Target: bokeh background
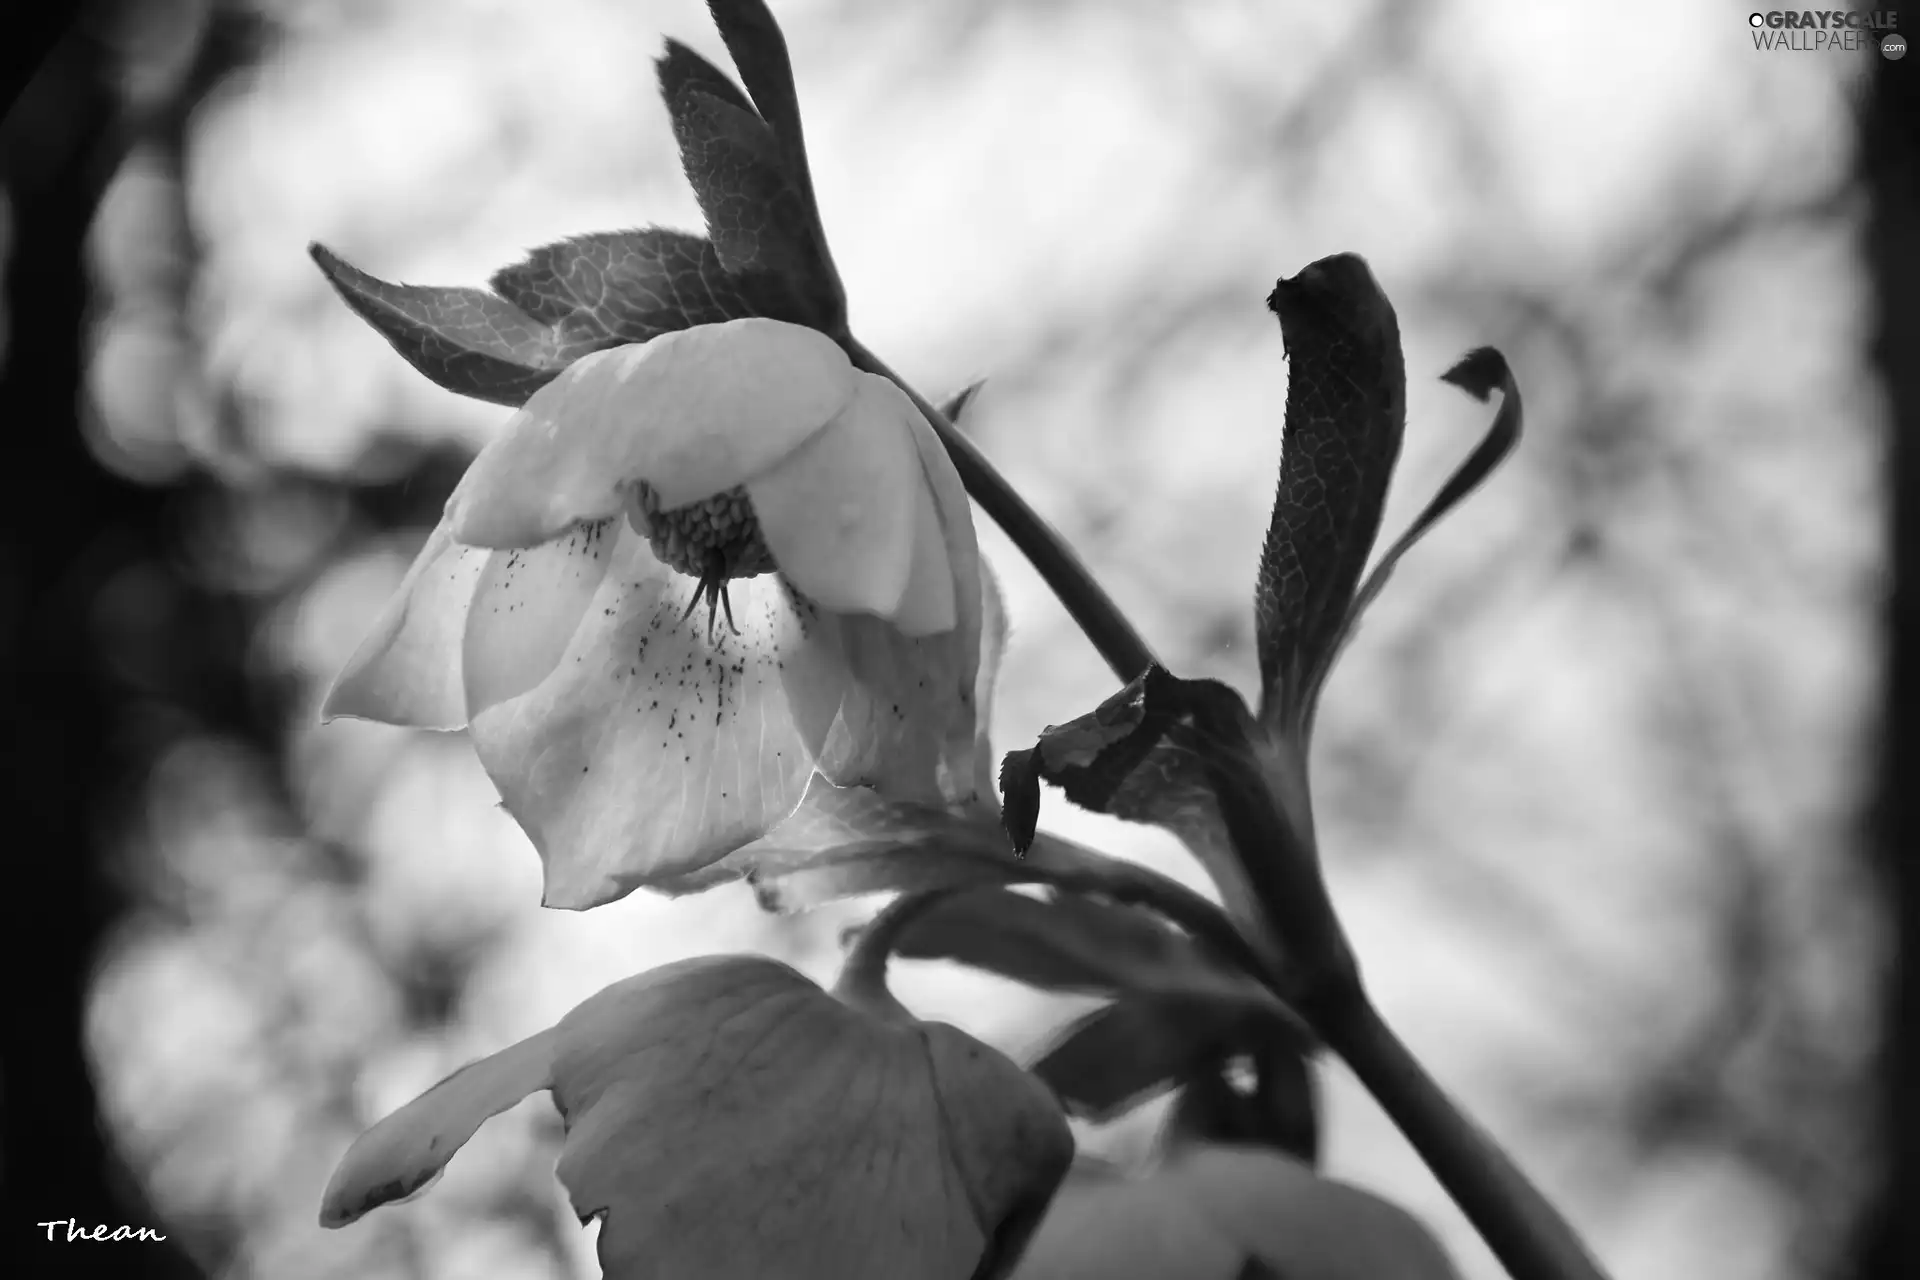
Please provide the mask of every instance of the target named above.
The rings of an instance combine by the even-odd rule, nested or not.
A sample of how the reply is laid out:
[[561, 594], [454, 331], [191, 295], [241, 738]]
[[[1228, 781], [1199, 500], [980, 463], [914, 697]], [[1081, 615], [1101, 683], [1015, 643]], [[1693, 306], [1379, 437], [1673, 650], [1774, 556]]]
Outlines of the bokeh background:
[[[1361, 252], [1398, 307], [1411, 382], [1408, 438], [1386, 525], [1402, 526], [1484, 428], [1486, 411], [1436, 379], [1469, 346], [1501, 346], [1526, 391], [1529, 434], [1510, 465], [1406, 562], [1331, 681], [1314, 760], [1329, 878], [1382, 1006], [1438, 1075], [1547, 1188], [1619, 1277], [1834, 1275], [1879, 1168], [1870, 1119], [1877, 974], [1888, 936], [1862, 853], [1880, 683], [1884, 396], [1868, 360], [1871, 302], [1856, 113], [1877, 54], [1757, 52], [1743, 10], [1723, 3], [1550, 6], [1499, 0], [1129, 3], [1112, 0], [776, 1], [797, 64], [822, 208], [862, 339], [933, 397], [986, 376], [969, 430], [1084, 557], [1174, 669], [1252, 688], [1251, 584], [1276, 472], [1286, 366], [1264, 296], [1275, 280], [1332, 251]], [[101, 195], [75, 232], [88, 290], [78, 423], [94, 498], [132, 516], [91, 542], [82, 502], [65, 612], [90, 673], [98, 782], [79, 831], [107, 856], [87, 895], [81, 1032], [123, 1198], [169, 1229], [180, 1273], [224, 1277], [568, 1277], [592, 1273], [591, 1248], [550, 1177], [559, 1126], [541, 1098], [486, 1126], [430, 1196], [339, 1233], [314, 1225], [321, 1186], [354, 1134], [461, 1063], [544, 1026], [610, 980], [694, 952], [761, 949], [825, 978], [858, 904], [786, 921], [761, 914], [743, 889], [677, 902], [639, 895], [583, 915], [539, 909], [537, 861], [459, 737], [315, 720], [320, 695], [404, 570], [469, 455], [510, 414], [429, 385], [332, 296], [304, 250], [315, 239], [385, 279], [474, 285], [533, 246], [586, 230], [699, 223], [651, 77], [663, 34], [725, 59], [696, 0], [144, 0], [95, 8], [9, 117], [9, 209], [74, 131], [101, 126], [79, 175]], [[1015, 624], [994, 720], [1004, 749], [1106, 697], [1108, 672], [997, 530], [983, 531]], [[1500, 1269], [1379, 1111], [1338, 1067], [1327, 1070], [1327, 1167], [1421, 1212], [1474, 1278]], [[1044, 1041], [1064, 1007], [989, 979], [907, 964], [902, 993], [1018, 1053]], [[1076, 813], [1052, 797], [1048, 825], [1202, 883], [1169, 837]], [[46, 316], [8, 315], [9, 363], [41, 360]], [[1140, 1120], [1086, 1139], [1120, 1155], [1144, 1148]], [[35, 1106], [9, 1050], [8, 1110]]]

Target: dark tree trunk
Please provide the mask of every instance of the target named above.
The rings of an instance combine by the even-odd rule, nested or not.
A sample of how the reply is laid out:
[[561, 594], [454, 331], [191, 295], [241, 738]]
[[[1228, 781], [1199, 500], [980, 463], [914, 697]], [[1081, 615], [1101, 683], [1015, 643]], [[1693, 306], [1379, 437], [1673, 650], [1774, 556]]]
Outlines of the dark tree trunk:
[[[159, 546], [163, 494], [117, 481], [95, 464], [83, 440], [79, 405], [88, 286], [82, 250], [95, 208], [118, 160], [116, 67], [90, 23], [58, 42], [15, 98], [8, 84], [0, 163], [11, 214], [5, 285], [7, 340], [0, 377], [0, 430], [8, 453], [0, 468], [0, 826], [6, 847], [7, 946], [3, 1076], [5, 1253], [0, 1269], [13, 1276], [138, 1275], [164, 1280], [198, 1274], [176, 1243], [66, 1244], [63, 1229], [48, 1243], [39, 1222], [76, 1218], [86, 1226], [146, 1225], [165, 1231], [104, 1134], [83, 1038], [86, 990], [100, 943], [122, 906], [106, 873], [115, 790], [123, 790], [130, 764], [120, 749], [129, 693], [105, 675], [90, 634], [90, 606], [100, 584], [122, 564]], [[9, 64], [41, 43], [30, 34], [9, 49]]]
[[1920, 1277], [1920, 65], [1877, 59], [1862, 121], [1860, 162], [1870, 204], [1866, 249], [1875, 302], [1872, 358], [1885, 387], [1889, 406], [1889, 594], [1886, 605], [1885, 696], [1871, 836], [1879, 887], [1888, 908], [1895, 947], [1884, 993], [1876, 1123], [1886, 1163], [1876, 1197], [1862, 1221], [1854, 1272], [1858, 1277]]

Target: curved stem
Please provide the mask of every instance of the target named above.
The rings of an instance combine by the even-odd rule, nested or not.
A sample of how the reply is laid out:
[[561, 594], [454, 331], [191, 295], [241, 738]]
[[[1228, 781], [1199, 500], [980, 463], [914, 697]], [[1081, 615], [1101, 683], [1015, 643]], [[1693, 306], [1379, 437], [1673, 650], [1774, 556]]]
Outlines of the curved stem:
[[903, 1024], [913, 1021], [913, 1015], [893, 996], [887, 982], [888, 962], [906, 925], [932, 905], [962, 890], [949, 887], [902, 895], [885, 907], [858, 931], [832, 992], [837, 998], [882, 1020]]
[[1340, 1001], [1314, 1013], [1315, 1028], [1351, 1068], [1402, 1131], [1515, 1280], [1607, 1280], [1606, 1274], [1566, 1221], [1493, 1139], [1459, 1109], [1385, 1022], [1361, 989], [1354, 988]]
[[969, 494], [1029, 559], [1121, 682], [1131, 681], [1155, 661], [1153, 652], [1057, 531], [1044, 521], [1018, 494], [979, 449], [941, 412], [853, 337], [844, 340], [854, 366], [892, 381], [910, 398], [941, 438]]

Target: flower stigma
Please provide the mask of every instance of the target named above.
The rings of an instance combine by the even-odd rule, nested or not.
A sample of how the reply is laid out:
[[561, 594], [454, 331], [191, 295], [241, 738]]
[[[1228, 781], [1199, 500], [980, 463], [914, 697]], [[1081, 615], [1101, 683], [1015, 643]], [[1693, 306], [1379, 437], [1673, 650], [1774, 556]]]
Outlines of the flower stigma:
[[745, 488], [740, 486], [664, 512], [651, 485], [637, 481], [627, 499], [626, 514], [632, 528], [647, 539], [652, 552], [661, 563], [696, 580], [696, 589], [680, 619], [685, 622], [704, 598], [708, 609], [707, 639], [712, 640], [718, 610], [723, 611], [730, 631], [740, 634], [732, 616], [728, 582], [772, 572], [776, 567]]

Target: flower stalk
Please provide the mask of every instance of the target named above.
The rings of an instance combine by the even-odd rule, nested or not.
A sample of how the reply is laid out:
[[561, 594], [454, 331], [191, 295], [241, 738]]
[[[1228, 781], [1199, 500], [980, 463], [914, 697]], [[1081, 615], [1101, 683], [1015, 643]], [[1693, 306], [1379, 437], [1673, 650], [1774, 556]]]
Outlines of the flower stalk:
[[1488, 1134], [1460, 1110], [1378, 1012], [1363, 990], [1355, 985], [1345, 997], [1315, 1012], [1314, 1027], [1355, 1073], [1417, 1151], [1514, 1280], [1607, 1280], [1606, 1274], [1565, 1219]]
[[972, 499], [1010, 538], [1032, 564], [1122, 683], [1133, 680], [1157, 661], [1147, 643], [1058, 532], [1033, 510], [969, 438], [943, 413], [861, 343], [850, 337], [845, 344], [855, 368], [887, 378], [904, 391], [937, 432]]

